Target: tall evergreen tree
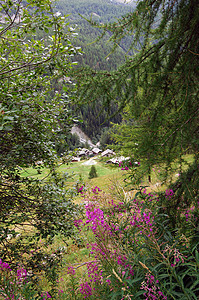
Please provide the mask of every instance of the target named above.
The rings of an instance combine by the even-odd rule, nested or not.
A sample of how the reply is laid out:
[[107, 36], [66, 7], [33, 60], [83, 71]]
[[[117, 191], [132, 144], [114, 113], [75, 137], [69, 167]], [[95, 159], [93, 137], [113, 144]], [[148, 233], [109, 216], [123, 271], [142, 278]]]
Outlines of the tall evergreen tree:
[[[166, 171], [170, 169], [174, 161], [182, 163], [183, 154], [191, 152], [194, 156], [194, 162], [190, 167], [190, 172], [182, 174], [176, 187], [182, 187], [180, 194], [185, 193], [186, 197], [190, 199], [197, 195], [198, 149], [198, 89], [199, 65], [198, 61], [199, 45], [199, 4], [197, 0], [183, 0], [179, 1], [173, 0], [153, 0], [143, 1], [139, 0], [135, 11], [126, 15], [113, 24], [98, 25], [104, 30], [104, 34], [112, 32], [111, 41], [117, 46], [126, 35], [132, 35], [134, 39], [130, 49], [134, 49], [135, 55], [126, 59], [126, 62], [114, 72], [90, 70], [77, 74], [76, 78], [79, 85], [79, 94], [81, 100], [90, 98], [95, 99], [102, 98], [105, 106], [111, 107], [116, 101], [121, 111], [128, 103], [129, 115], [131, 119], [130, 138], [136, 140], [136, 149], [130, 147], [130, 154], [139, 155], [148, 171], [155, 163], [167, 163]], [[189, 196], [187, 190], [193, 190]], [[90, 23], [96, 26], [95, 22]]]

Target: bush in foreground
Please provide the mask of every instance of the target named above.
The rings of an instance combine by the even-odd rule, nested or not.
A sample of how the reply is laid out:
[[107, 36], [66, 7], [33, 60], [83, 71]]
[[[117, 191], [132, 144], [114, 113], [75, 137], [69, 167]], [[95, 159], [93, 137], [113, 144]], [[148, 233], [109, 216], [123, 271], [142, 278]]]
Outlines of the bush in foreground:
[[[90, 249], [90, 260], [87, 264], [87, 271], [88, 277], [83, 279], [77, 290], [87, 299], [129, 299], [198, 299], [199, 293], [199, 272], [198, 268], [199, 258], [198, 249], [199, 243], [192, 243], [198, 218], [199, 203], [196, 201], [189, 210], [177, 207], [180, 227], [173, 230], [170, 225], [171, 219], [167, 211], [167, 202], [172, 202], [175, 195], [172, 189], [168, 189], [165, 193], [159, 194], [149, 194], [143, 189], [136, 196], [136, 198], [127, 203], [110, 201], [102, 203], [91, 197], [87, 199], [85, 220], [77, 220], [76, 225], [80, 231], [91, 230], [94, 237], [94, 242], [86, 246]], [[101, 191], [97, 190], [97, 194]]]
[[[190, 209], [178, 207], [176, 211], [178, 221], [174, 230], [172, 223], [173, 215], [169, 215], [168, 206], [175, 201], [176, 195], [172, 189], [168, 189], [164, 192], [158, 194], [147, 193], [144, 188], [139, 191], [133, 200], [126, 202], [120, 202], [105, 194], [97, 186], [84, 194], [85, 214], [82, 219], [76, 219], [74, 223], [79, 237], [85, 237], [88, 242], [86, 246], [91, 251], [85, 262], [64, 266], [68, 277], [65, 289], [56, 288], [54, 295], [50, 292], [45, 291], [40, 294], [39, 298], [23, 298], [27, 299], [44, 299], [49, 298], [56, 299], [119, 299], [143, 299], [148, 300], [157, 299], [161, 300], [178, 299], [199, 299], [199, 243], [196, 235], [199, 212], [199, 204], [197, 200], [191, 204]], [[4, 288], [10, 285], [4, 283]], [[78, 271], [83, 268], [82, 272]]]

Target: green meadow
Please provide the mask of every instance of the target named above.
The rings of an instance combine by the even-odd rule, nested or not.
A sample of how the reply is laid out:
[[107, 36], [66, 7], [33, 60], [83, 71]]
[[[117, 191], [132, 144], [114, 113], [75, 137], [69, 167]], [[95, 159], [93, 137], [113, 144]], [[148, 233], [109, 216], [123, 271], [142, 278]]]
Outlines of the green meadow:
[[[71, 163], [61, 164], [57, 167], [57, 171], [61, 173], [62, 174], [68, 174], [69, 178], [68, 177], [67, 183], [72, 185], [72, 184], [76, 182], [81, 178], [82, 181], [89, 184], [94, 183], [98, 184], [101, 188], [106, 187], [107, 187], [107, 183], [122, 177], [122, 173], [123, 173], [118, 166], [119, 165], [110, 165], [103, 162], [100, 162], [98, 158], [96, 161], [97, 162], [95, 166], [97, 173], [97, 178], [92, 179], [88, 179], [90, 170], [92, 165], [88, 165], [84, 164], [87, 160], [83, 160], [79, 162], [75, 162]], [[21, 176], [24, 177], [33, 177], [38, 179], [42, 181], [48, 178], [49, 173], [48, 169], [42, 166], [39, 167], [41, 168], [36, 168], [30, 167], [21, 171]]]

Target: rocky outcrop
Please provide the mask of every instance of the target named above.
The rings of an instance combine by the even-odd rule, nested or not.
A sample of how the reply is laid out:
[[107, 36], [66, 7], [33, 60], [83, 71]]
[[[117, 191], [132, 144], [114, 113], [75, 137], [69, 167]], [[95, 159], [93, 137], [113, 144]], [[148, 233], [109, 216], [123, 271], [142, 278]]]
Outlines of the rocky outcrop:
[[76, 134], [79, 138], [81, 143], [86, 144], [84, 143], [88, 143], [90, 147], [94, 148], [95, 146], [92, 142], [90, 138], [77, 126], [76, 125], [72, 127], [71, 132], [72, 134]]

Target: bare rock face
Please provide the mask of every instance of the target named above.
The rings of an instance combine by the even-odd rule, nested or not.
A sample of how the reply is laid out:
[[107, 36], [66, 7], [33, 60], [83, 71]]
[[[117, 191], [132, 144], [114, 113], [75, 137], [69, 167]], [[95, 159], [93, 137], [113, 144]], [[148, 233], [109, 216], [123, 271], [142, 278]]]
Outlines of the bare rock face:
[[125, 4], [131, 5], [132, 6], [136, 6], [137, 2], [137, 0], [110, 0], [112, 3]]
[[84, 143], [82, 144], [88, 143], [90, 147], [93, 147], [91, 148], [95, 147], [95, 146], [92, 142], [90, 138], [77, 126], [73, 126], [71, 130], [72, 135], [73, 134], [77, 134], [79, 138], [81, 143]]

